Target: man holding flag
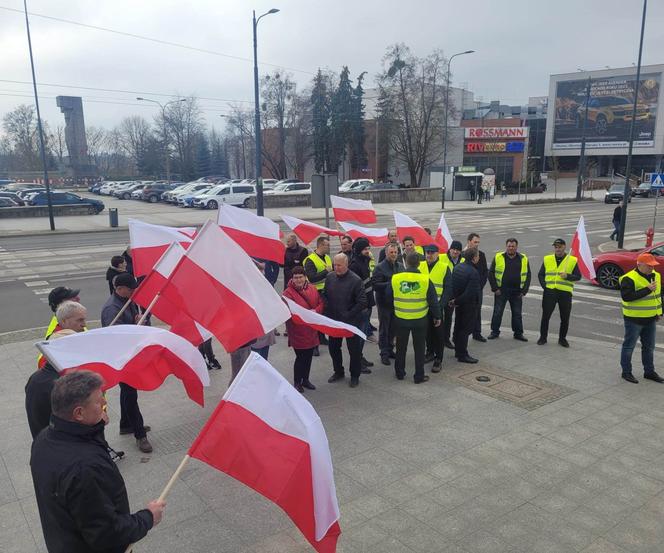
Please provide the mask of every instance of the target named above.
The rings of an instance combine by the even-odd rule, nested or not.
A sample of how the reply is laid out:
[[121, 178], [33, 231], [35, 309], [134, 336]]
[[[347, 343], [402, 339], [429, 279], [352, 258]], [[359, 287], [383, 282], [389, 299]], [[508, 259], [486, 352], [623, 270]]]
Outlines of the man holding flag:
[[540, 334], [537, 345], [546, 345], [550, 318], [558, 304], [560, 316], [560, 326], [558, 343], [562, 346], [568, 348], [569, 344], [566, 338], [569, 326], [569, 320], [571, 312], [574, 282], [579, 281], [581, 277], [576, 256], [566, 254], [566, 243], [563, 239], [559, 238], [553, 241], [554, 253], [544, 256], [542, 265], [538, 273], [539, 282], [543, 289], [542, 310], [542, 316], [540, 326]]

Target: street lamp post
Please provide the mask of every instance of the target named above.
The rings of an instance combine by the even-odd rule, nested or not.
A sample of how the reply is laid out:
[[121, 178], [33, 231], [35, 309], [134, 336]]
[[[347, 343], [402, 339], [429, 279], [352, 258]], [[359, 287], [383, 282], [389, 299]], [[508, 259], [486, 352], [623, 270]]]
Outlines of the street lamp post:
[[579, 164], [577, 178], [576, 201], [580, 201], [582, 193], [583, 180], [585, 172], [586, 158], [585, 154], [586, 146], [586, 132], [588, 121], [589, 106], [591, 87], [591, 79], [589, 76], [587, 80], [585, 99], [585, 108], [582, 126], [582, 136], [581, 143]]
[[[446, 176], [447, 170], [447, 155], [448, 133], [449, 100], [450, 74], [450, 68], [452, 60], [456, 57], [462, 55], [474, 53], [474, 50], [467, 50], [467, 51], [456, 53], [449, 58], [447, 66], [447, 75], [445, 95], [445, 109], [443, 159], [443, 173], [442, 194], [441, 209], [445, 209]], [[463, 103], [463, 97], [462, 99], [462, 105]]]
[[255, 106], [255, 168], [256, 190], [256, 199], [257, 215], [261, 216], [264, 214], [263, 199], [262, 166], [262, 160], [259, 99], [259, 84], [257, 54], [257, 26], [260, 19], [267, 15], [277, 13], [281, 10], [272, 8], [268, 11], [257, 18], [255, 10], [253, 12], [253, 43], [254, 65], [254, 84]]
[[644, 0], [643, 5], [640, 39], [636, 76], [634, 86], [634, 99], [630, 126], [627, 162], [625, 174], [625, 183], [623, 197], [623, 206], [621, 212], [621, 217], [618, 235], [618, 248], [623, 249], [627, 209], [631, 192], [629, 181], [630, 177], [635, 126], [636, 119], [640, 79], [643, 44], [647, 6], [647, 0]]
[[186, 101], [186, 99], [184, 98], [167, 102], [167, 103], [162, 105], [159, 101], [140, 97], [135, 98], [139, 101], [144, 101], [154, 103], [158, 105], [161, 109], [162, 115], [162, 119], [164, 126], [164, 136], [166, 143], [166, 165], [167, 181], [170, 185], [171, 180], [170, 167], [170, 154], [168, 144], [168, 135], [165, 110], [167, 106], [177, 103]]

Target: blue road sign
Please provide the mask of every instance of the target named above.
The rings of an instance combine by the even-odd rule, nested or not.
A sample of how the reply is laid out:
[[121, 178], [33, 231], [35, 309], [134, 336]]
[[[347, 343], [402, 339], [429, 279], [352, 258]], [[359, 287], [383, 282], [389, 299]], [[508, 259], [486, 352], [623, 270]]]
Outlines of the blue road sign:
[[664, 189], [664, 174], [658, 174], [654, 173], [652, 174], [651, 175], [651, 187], [655, 189]]

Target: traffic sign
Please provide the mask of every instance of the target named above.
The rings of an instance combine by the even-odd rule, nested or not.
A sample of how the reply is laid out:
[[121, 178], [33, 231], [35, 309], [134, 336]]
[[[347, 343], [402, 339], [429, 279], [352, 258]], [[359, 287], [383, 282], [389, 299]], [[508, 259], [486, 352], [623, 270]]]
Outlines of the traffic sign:
[[651, 175], [651, 188], [658, 189], [664, 189], [664, 174], [660, 174], [654, 173], [652, 174]]

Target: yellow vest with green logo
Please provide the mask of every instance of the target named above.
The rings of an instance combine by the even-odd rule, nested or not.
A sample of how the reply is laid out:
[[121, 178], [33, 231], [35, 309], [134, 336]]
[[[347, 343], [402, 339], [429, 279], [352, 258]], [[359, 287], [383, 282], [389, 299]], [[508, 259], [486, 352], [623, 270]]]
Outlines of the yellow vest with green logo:
[[554, 254], [544, 255], [543, 261], [545, 273], [545, 288], [555, 290], [562, 290], [573, 293], [574, 285], [573, 281], [562, 279], [558, 274], [562, 272], [571, 274], [577, 264], [577, 257], [567, 254], [558, 265]]
[[[311, 261], [314, 265], [318, 274], [326, 270], [328, 266], [332, 266], [332, 262], [330, 257], [326, 253], [324, 262], [317, 253], [315, 251], [305, 258], [305, 263], [307, 259]], [[320, 291], [324, 288], [325, 280], [322, 280], [318, 282], [312, 283], [316, 289]]]
[[440, 301], [444, 290], [444, 280], [447, 273], [450, 269], [448, 263], [445, 262], [441, 256], [439, 256], [438, 260], [428, 272], [430, 280], [434, 286], [438, 300]]
[[[632, 301], [622, 301], [622, 311], [623, 315], [628, 317], [645, 318], [653, 317], [662, 314], [661, 285], [661, 275], [655, 271], [654, 274], [655, 278], [656, 288], [652, 293], [640, 299]], [[645, 288], [649, 285], [649, 281], [635, 270], [632, 270], [619, 278], [620, 283], [626, 278], [631, 279], [634, 283], [635, 291], [641, 290]]]
[[394, 274], [392, 277], [391, 283], [394, 299], [394, 311], [397, 318], [408, 320], [420, 319], [426, 317], [429, 311], [427, 299], [427, 292], [429, 284], [429, 276], [425, 274], [406, 272]]
[[[497, 252], [495, 255], [495, 277], [498, 288], [500, 288], [502, 284], [502, 280], [505, 268], [505, 252]], [[527, 279], [528, 269], [528, 259], [525, 254], [521, 254], [521, 262], [520, 285], [523, 289]]]

